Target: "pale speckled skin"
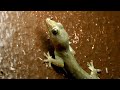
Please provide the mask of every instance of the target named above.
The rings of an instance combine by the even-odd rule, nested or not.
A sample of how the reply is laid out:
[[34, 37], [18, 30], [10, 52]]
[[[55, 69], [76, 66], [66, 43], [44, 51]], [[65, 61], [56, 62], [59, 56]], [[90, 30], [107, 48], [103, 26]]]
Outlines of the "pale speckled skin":
[[85, 71], [81, 68], [81, 67], [77, 62], [74, 56], [75, 52], [74, 51], [69, 44], [69, 38], [67, 33], [64, 29], [63, 25], [60, 23], [54, 21], [49, 18], [46, 19], [46, 24], [48, 28], [50, 36], [50, 40], [51, 40], [53, 44], [55, 49], [54, 53], [55, 55], [55, 59], [52, 58], [49, 54], [48, 52], [46, 56], [45, 52], [44, 54], [47, 58], [47, 59], [43, 61], [48, 62], [49, 62], [49, 66], [51, 66], [51, 63], [57, 66], [65, 68], [65, 70], [69, 71], [76, 79], [99, 79], [98, 75], [97, 77], [97, 72], [101, 70], [99, 69], [95, 69], [93, 65], [93, 63], [88, 63], [89, 69], [91, 69], [91, 73], [90, 75]]

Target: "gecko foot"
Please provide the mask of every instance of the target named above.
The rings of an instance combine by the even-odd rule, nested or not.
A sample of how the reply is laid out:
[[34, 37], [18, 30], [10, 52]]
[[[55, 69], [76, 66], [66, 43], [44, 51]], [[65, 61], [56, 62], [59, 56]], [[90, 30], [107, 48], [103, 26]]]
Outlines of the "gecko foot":
[[47, 54], [45, 52], [44, 55], [47, 59], [44, 60], [44, 62], [48, 62], [49, 63], [49, 67], [51, 67], [51, 63], [53, 58], [52, 59], [52, 55], [51, 57], [48, 51]]
[[95, 69], [93, 64], [93, 60], [90, 61], [92, 62], [87, 62], [88, 67], [91, 71], [91, 76], [96, 77], [97, 77], [98, 72], [101, 72], [101, 69]]

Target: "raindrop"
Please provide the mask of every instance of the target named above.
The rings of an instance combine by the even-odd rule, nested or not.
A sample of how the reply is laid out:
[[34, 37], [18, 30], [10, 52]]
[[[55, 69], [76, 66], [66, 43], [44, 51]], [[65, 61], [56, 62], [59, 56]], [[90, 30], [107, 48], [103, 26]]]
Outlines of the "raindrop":
[[1, 40], [0, 42], [0, 48], [4, 47], [3, 43], [2, 42]]
[[48, 67], [48, 64], [46, 64], [46, 67]]
[[101, 61], [100, 57], [99, 60]]
[[2, 61], [3, 57], [0, 57], [0, 64]]
[[14, 71], [15, 69], [16, 68], [10, 67], [10, 70]]
[[109, 20], [108, 23], [110, 23]]
[[49, 79], [47, 76], [46, 79]]
[[38, 57], [38, 59], [43, 60], [42, 58]]
[[108, 68], [106, 66], [105, 70], [107, 74], [108, 72]]
[[119, 28], [119, 26], [116, 27]]
[[82, 29], [79, 30], [82, 32]]
[[78, 49], [78, 47], [74, 47], [77, 49]]
[[107, 58], [110, 59], [110, 57]]
[[96, 40], [97, 39], [94, 39], [94, 43]]
[[86, 40], [89, 41], [89, 39]]
[[24, 54], [25, 56], [26, 54], [24, 50], [23, 49], [22, 51]]
[[93, 44], [92, 49], [94, 49], [94, 45]]

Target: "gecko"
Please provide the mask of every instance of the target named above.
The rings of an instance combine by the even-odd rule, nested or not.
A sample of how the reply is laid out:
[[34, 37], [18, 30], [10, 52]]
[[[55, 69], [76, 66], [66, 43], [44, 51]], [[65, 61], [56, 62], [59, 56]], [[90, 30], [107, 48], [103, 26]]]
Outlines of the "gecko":
[[53, 45], [55, 50], [54, 51], [55, 58], [52, 57], [48, 51], [47, 54], [45, 52], [44, 55], [47, 59], [44, 59], [44, 62], [47, 63], [48, 63], [49, 67], [51, 67], [51, 63], [52, 64], [59, 67], [65, 68], [66, 71], [70, 72], [71, 75], [76, 79], [101, 79], [98, 76], [98, 72], [101, 72], [101, 69], [95, 69], [93, 63], [93, 61], [89, 62], [87, 62], [88, 67], [91, 71], [90, 75], [89, 73], [88, 73], [79, 65], [74, 56], [75, 54], [75, 52], [70, 45], [69, 36], [68, 34], [61, 23], [59, 22], [57, 22], [50, 18], [46, 18], [45, 22], [50, 36], [50, 39]]

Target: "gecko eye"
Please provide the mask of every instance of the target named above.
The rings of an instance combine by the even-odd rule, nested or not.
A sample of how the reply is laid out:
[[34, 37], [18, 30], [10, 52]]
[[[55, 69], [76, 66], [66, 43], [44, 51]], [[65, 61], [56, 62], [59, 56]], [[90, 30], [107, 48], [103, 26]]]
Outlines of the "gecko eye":
[[52, 34], [55, 35], [59, 34], [58, 33], [58, 29], [57, 28], [53, 28], [52, 30]]

